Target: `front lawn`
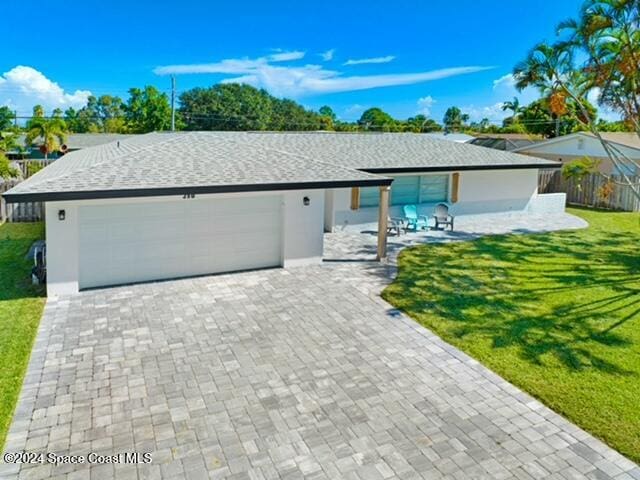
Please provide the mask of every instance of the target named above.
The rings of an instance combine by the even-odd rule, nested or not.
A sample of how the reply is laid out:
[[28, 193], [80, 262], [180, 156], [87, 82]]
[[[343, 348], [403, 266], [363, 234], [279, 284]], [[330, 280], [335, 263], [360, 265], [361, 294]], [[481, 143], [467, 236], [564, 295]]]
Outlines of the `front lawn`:
[[24, 258], [31, 244], [45, 235], [42, 223], [31, 224], [21, 223], [0, 223], [0, 450], [5, 441], [14, 411], [45, 302], [43, 287], [31, 285], [30, 277], [32, 263]]
[[468, 242], [423, 245], [407, 249], [399, 256], [399, 276], [383, 293], [384, 298], [450, 343], [468, 353], [496, 372], [636, 462], [640, 460], [640, 256], [639, 252], [640, 222], [638, 214], [569, 209], [570, 213], [584, 218], [591, 225], [588, 229], [547, 234], [491, 236]]

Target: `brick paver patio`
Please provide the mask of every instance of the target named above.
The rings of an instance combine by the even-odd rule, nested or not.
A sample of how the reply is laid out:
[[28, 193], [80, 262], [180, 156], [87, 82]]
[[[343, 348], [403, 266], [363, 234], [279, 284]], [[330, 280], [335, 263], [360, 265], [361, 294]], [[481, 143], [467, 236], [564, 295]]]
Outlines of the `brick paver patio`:
[[[0, 465], [0, 476], [32, 478], [214, 478], [252, 479], [299, 478], [319, 479], [556, 478], [640, 478], [637, 466], [386, 304], [376, 293], [388, 282], [391, 266], [365, 261], [346, 261], [338, 255], [321, 266], [223, 275], [90, 291], [48, 302], [5, 451], [45, 451], [67, 454], [153, 452], [153, 463], [141, 465], [22, 465]], [[341, 253], [344, 236], [328, 235], [327, 252]]]

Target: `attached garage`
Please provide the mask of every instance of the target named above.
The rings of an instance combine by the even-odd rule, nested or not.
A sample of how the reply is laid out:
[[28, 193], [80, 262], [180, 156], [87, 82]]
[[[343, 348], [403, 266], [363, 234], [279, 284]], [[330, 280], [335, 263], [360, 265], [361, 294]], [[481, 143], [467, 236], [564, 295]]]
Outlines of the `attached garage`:
[[80, 206], [78, 212], [79, 289], [143, 281], [281, 266], [283, 253], [283, 197], [275, 194], [271, 195], [213, 199], [209, 198]]

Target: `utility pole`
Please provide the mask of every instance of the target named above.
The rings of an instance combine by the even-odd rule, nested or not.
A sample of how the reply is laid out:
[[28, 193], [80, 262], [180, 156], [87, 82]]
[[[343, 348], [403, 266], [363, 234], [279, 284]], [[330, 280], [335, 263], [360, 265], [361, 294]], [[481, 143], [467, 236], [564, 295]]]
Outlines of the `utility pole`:
[[175, 88], [176, 84], [175, 81], [175, 77], [173, 74], [171, 77], [171, 131], [175, 131]]
[[18, 114], [17, 110], [14, 110], [14, 126], [17, 127], [18, 125], [18, 117], [17, 112]]

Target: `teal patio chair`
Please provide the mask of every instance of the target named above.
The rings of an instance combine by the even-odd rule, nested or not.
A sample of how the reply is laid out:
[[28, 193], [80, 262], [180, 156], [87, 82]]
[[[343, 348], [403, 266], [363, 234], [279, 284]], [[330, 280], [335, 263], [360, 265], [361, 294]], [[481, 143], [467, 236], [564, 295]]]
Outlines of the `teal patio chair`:
[[428, 218], [423, 215], [418, 215], [416, 205], [404, 205], [403, 208], [404, 213], [404, 217], [406, 224], [407, 229], [412, 229], [417, 232], [420, 229], [428, 229]]

